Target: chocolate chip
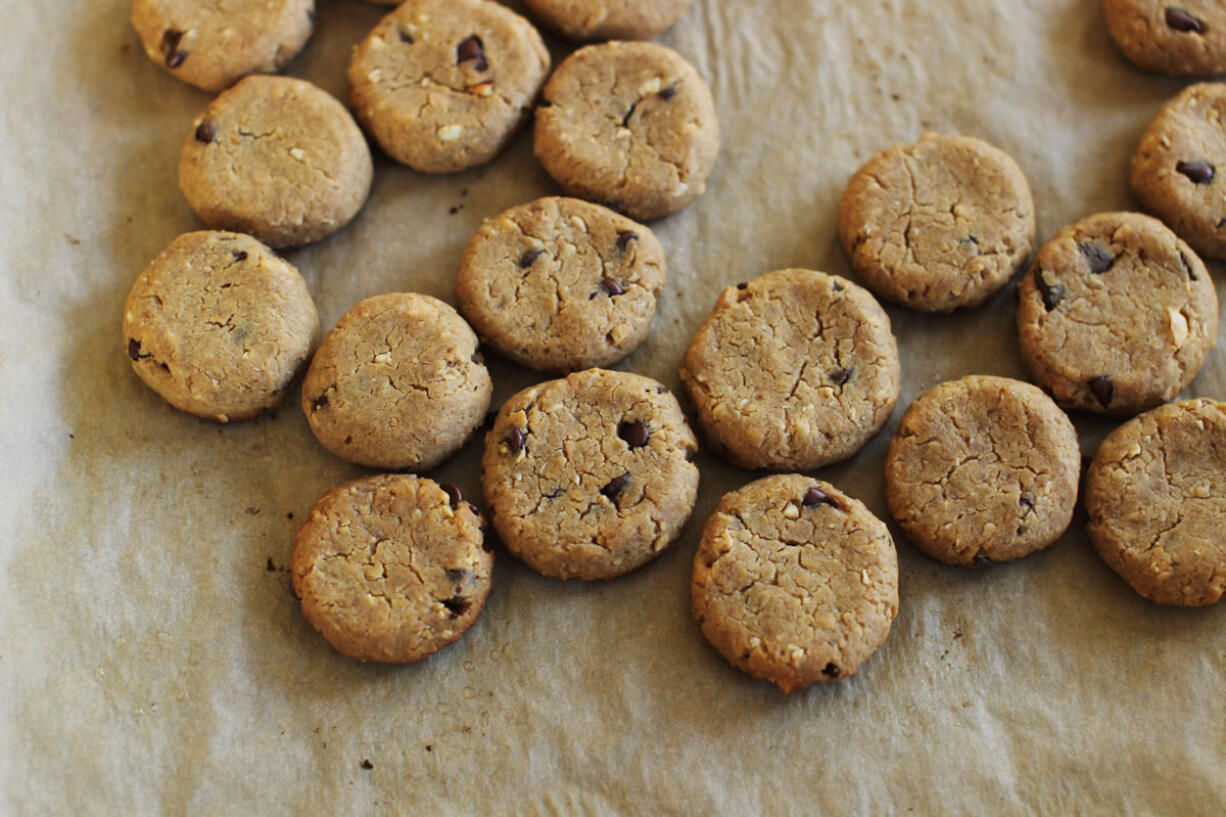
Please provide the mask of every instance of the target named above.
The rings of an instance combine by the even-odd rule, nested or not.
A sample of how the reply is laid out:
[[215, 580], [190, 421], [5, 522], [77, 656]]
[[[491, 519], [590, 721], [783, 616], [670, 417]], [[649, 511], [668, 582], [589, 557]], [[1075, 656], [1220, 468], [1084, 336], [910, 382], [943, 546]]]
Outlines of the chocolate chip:
[[184, 35], [183, 31], [172, 29], [168, 29], [164, 31], [161, 43], [162, 50], [165, 57], [166, 66], [173, 69], [179, 67], [187, 57], [187, 52], [178, 49], [178, 47]]
[[518, 263], [520, 268], [523, 269], [530, 267], [545, 251], [541, 249], [529, 249], [522, 254]]
[[748, 282], [741, 282], [735, 285], [738, 290], [745, 290], [748, 286]]
[[667, 101], [673, 98], [677, 92], [677, 86], [675, 85], [664, 87], [658, 94], [658, 95], [662, 100]]
[[669, 392], [667, 387], [661, 384], [656, 387], [656, 393], [660, 394], [664, 394]]
[[323, 393], [313, 400], [312, 405], [312, 411], [318, 411], [329, 406], [329, 399], [326, 393]]
[[1182, 266], [1189, 280], [1194, 281], [1198, 280], [1185, 254], [1181, 250], [1179, 254]]
[[551, 107], [553, 103], [550, 100], [542, 98], [538, 104], [538, 108], [547, 108]]
[[1099, 402], [1103, 407], [1107, 407], [1113, 398], [1114, 390], [1112, 379], [1107, 375], [1100, 375], [1092, 378], [1088, 381], [1089, 388]]
[[128, 344], [128, 354], [131, 360], [135, 361], [146, 355], [141, 355], [141, 346], [140, 342], [134, 339], [129, 339]]
[[462, 568], [449, 568], [445, 570], [448, 580], [454, 583], [460, 583], [469, 576], [469, 570]]
[[617, 281], [605, 275], [601, 282], [601, 286], [609, 296], [622, 295], [625, 291], [622, 285]]
[[1032, 492], [1024, 492], [1019, 499], [1019, 504], [1027, 508], [1033, 508], [1035, 504], [1035, 498]]
[[835, 663], [829, 663], [823, 668], [822, 673], [829, 678], [834, 679], [838, 678], [840, 674], [840, 669]]
[[471, 605], [470, 600], [460, 595], [455, 595], [448, 599], [442, 601], [443, 606], [449, 611], [452, 618], [457, 618], [465, 613]]
[[402, 29], [399, 32], [399, 37], [401, 41], [407, 44], [413, 44], [415, 41], [414, 37], [408, 32]]
[[624, 116], [621, 123], [622, 127], [628, 127], [628, 124], [637, 107], [637, 102], [632, 104], [629, 109]]
[[276, 572], [277, 568], [273, 561], [271, 557], [268, 557], [266, 563], [266, 572]]
[[632, 231], [619, 231], [617, 240], [615, 245], [618, 252], [624, 253], [629, 247], [630, 242], [638, 240], [638, 234]]
[[601, 490], [602, 494], [611, 500], [615, 500], [618, 495], [623, 491], [630, 481], [630, 477], [629, 473], [624, 473], [609, 481]]
[[247, 260], [249, 254], [245, 251], [232, 251], [233, 258], [238, 262], [241, 262]]
[[842, 509], [840, 502], [835, 498], [830, 496], [816, 486], [811, 486], [804, 494], [801, 501], [802, 506], [807, 507], [812, 507], [822, 504], [826, 504], [837, 509]]
[[843, 284], [838, 281], [834, 281], [832, 287], [835, 292], [840, 292], [844, 290]]
[[1176, 171], [1184, 175], [1196, 185], [1209, 185], [1215, 177], [1215, 167], [1206, 161], [1197, 159], [1190, 161], [1179, 161], [1176, 165]]
[[1202, 34], [1206, 31], [1206, 27], [1202, 21], [1193, 16], [1183, 8], [1177, 7], [1167, 7], [1165, 11], [1165, 21], [1168, 27], [1182, 33], [1191, 33]]
[[457, 47], [457, 64], [472, 60], [476, 60], [475, 69], [480, 72], [488, 71], [489, 65], [484, 52], [482, 40], [478, 37], [473, 35], [460, 42]]
[[841, 386], [846, 384], [852, 377], [854, 373], [854, 367], [847, 367], [835, 370], [830, 374], [831, 380], [837, 385]]
[[463, 495], [461, 489], [456, 485], [448, 483], [440, 484], [440, 488], [446, 493], [449, 498], [451, 507], [456, 508], [463, 500]]
[[1096, 244], [1086, 242], [1079, 244], [1078, 248], [1088, 264], [1093, 274], [1103, 274], [1109, 271], [1114, 265], [1117, 259], [1105, 249]]
[[1067, 290], [1062, 284], [1053, 284], [1049, 285], [1044, 278], [1043, 270], [1036, 268], [1035, 273], [1035, 281], [1043, 302], [1047, 311], [1051, 311], [1063, 301], [1067, 295]]
[[197, 141], [204, 143], [211, 143], [214, 139], [216, 134], [215, 127], [211, 122], [203, 121], [198, 126], [195, 131], [195, 137]]
[[365, 759], [360, 763], [360, 767], [365, 770], [369, 770], [373, 769], [373, 765], [369, 759]]
[[622, 421], [618, 426], [617, 432], [618, 436], [626, 442], [630, 448], [638, 448], [646, 445], [650, 438], [650, 433], [646, 425], [640, 421]]
[[508, 446], [510, 453], [517, 453], [523, 449], [526, 441], [526, 432], [518, 428], [512, 428], [505, 440]]

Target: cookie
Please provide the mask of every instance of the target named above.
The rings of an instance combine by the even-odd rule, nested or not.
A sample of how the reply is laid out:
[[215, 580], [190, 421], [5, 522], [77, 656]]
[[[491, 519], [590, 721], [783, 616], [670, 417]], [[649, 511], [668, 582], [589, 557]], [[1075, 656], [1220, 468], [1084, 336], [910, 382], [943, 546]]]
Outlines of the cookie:
[[919, 396], [904, 414], [888, 452], [884, 471], [888, 510], [914, 544], [926, 554], [947, 564], [968, 567], [1018, 559], [1052, 545], [1070, 525], [1076, 502], [1081, 463], [1077, 434], [1070, 420], [1050, 398], [1034, 385], [1003, 377], [973, 375], [933, 387]]
[[581, 48], [564, 61], [545, 85], [544, 98], [536, 113], [534, 152], [548, 173], [571, 195], [597, 201], [639, 220], [655, 219], [680, 210], [704, 192], [719, 149], [719, 127], [710, 90], [691, 65], [674, 51], [652, 43], [615, 42]]
[[1132, 419], [1112, 432], [1101, 444], [1087, 473], [1085, 503], [1089, 516], [1087, 532], [1103, 560], [1145, 598], [1161, 604], [1196, 606], [1217, 603], [1226, 593], [1226, 548], [1221, 533], [1226, 524], [1226, 412], [1226, 404], [1205, 398], [1165, 405]]
[[485, 442], [481, 482], [496, 530], [507, 549], [543, 575], [561, 579], [612, 579], [652, 560], [676, 539], [696, 501], [699, 473], [692, 460], [698, 444], [674, 396], [655, 380], [629, 373], [591, 369], [529, 388], [511, 397], [501, 409]]
[[354, 50], [348, 71], [354, 114], [389, 156], [421, 172], [450, 173], [487, 162], [504, 148], [526, 118], [548, 72], [551, 59], [539, 34], [528, 21], [501, 5], [485, 0], [407, 0], [386, 16]]
[[1122, 53], [1140, 69], [1176, 76], [1211, 76], [1226, 72], [1226, 7], [1218, 0], [1179, 0], [1178, 7], [1161, 0], [1103, 0], [1104, 15], [1110, 35]]
[[146, 384], [177, 409], [222, 423], [248, 418], [279, 405], [298, 372], [303, 368], [317, 339], [319, 315], [299, 271], [252, 237], [235, 233], [202, 231], [180, 235], [145, 268], [131, 289], [124, 306], [123, 337], [133, 369]]
[[302, 50], [312, 32], [315, 16], [314, 0], [134, 0], [131, 19], [146, 53], [153, 62], [178, 78], [206, 91], [219, 92], [249, 74], [279, 72]]
[[1131, 165], [1131, 187], [1145, 208], [1160, 218], [1200, 254], [1213, 259], [1226, 259], [1226, 179], [1219, 178], [1218, 168], [1226, 169], [1226, 86], [1218, 83], [1203, 83], [1188, 87], [1164, 106], [1144, 131]]
[[810, 470], [850, 457], [878, 432], [889, 417], [900, 393], [900, 367], [897, 347], [887, 314], [866, 290], [842, 278], [810, 270], [792, 269], [773, 272], [723, 291], [712, 312], [696, 334], [681, 364], [680, 377], [695, 407], [700, 424], [722, 455], [739, 467], [781, 470]]
[[491, 400], [492, 382], [479, 352], [476, 334], [450, 306], [430, 296], [414, 293], [392, 293], [365, 299], [351, 308], [325, 337], [311, 363], [303, 385], [302, 407], [311, 429], [324, 448], [341, 457], [364, 466], [390, 470], [427, 470], [456, 452], [483, 421]]
[[705, 525], [693, 565], [692, 602], [694, 614], [707, 641], [734, 666], [758, 679], [773, 682], [789, 694], [817, 682], [830, 682], [856, 674], [858, 667], [884, 643], [899, 607], [897, 554], [888, 528], [861, 503], [829, 484], [800, 475], [775, 475], [752, 483], [725, 495]]
[[370, 190], [373, 164], [366, 140], [346, 109], [335, 98], [306, 81], [286, 77], [250, 76], [216, 98], [195, 121], [180, 153], [179, 184], [191, 207], [208, 226], [246, 232], [275, 247], [298, 246], [324, 238], [346, 225], [359, 212]]
[[980, 305], [1004, 287], [1026, 262], [1035, 239], [1034, 204], [1026, 178], [1014, 160], [1004, 152], [983, 141], [969, 137], [927, 133], [916, 144], [895, 146], [873, 157], [852, 176], [839, 204], [838, 227], [841, 241], [856, 270], [875, 294], [904, 306], [927, 311], [944, 311]]
[[690, 0], [527, 0], [529, 12], [555, 31], [572, 40], [579, 41], [634, 40], [649, 40], [664, 32], [678, 20], [690, 5]]
[[485, 222], [470, 240], [461, 259], [456, 288], [458, 307], [484, 340], [513, 361], [533, 369], [562, 372], [613, 365], [634, 350], [647, 336], [656, 308], [656, 299], [665, 282], [665, 259], [662, 247], [649, 229], [606, 208], [576, 199], [553, 197], [516, 206]]
[[1217, 338], [1218, 301], [1212, 280], [1196, 253], [1158, 220], [1136, 213], [1106, 213], [1092, 216], [1062, 230], [1040, 250], [1029, 273], [1019, 282], [1017, 320], [1021, 354], [1034, 378], [1064, 407], [1117, 415], [1134, 414], [1170, 400], [1192, 382]]
[[483, 520], [475, 507], [463, 500], [459, 488], [410, 475], [373, 475], [347, 483], [327, 492], [316, 504], [294, 540], [290, 565], [293, 587], [306, 619], [341, 654], [360, 661], [405, 663], [423, 659], [460, 638], [478, 620], [490, 590], [494, 554], [484, 547]]

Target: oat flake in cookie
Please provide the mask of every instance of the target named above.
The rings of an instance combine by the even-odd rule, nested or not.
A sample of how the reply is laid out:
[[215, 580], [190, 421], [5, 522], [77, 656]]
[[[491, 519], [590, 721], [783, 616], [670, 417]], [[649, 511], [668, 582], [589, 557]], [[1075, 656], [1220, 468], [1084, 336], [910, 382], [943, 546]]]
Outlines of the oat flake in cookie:
[[482, 469], [483, 490], [498, 534], [508, 549], [541, 574], [562, 579], [612, 579], [652, 560], [676, 539], [696, 500], [700, 472], [691, 460], [698, 446], [675, 397], [655, 380], [628, 373], [591, 369], [524, 390], [506, 401], [486, 438]]
[[791, 269], [768, 273], [746, 284], [726, 288], [694, 338], [681, 364], [680, 376], [693, 402], [701, 425], [722, 455], [740, 467], [806, 471], [849, 458], [877, 433], [889, 417], [900, 393], [900, 367], [897, 347], [887, 315], [869, 292], [843, 278], [809, 270]]
[[652, 232], [646, 227], [601, 206], [571, 198], [551, 197], [516, 206], [486, 221], [468, 243], [460, 262], [456, 291], [459, 307], [483, 339], [518, 364], [539, 370], [565, 372], [591, 367], [612, 365], [634, 350], [647, 336], [656, 308], [656, 298], [665, 281], [665, 253]]
[[1104, 14], [1109, 32], [1122, 53], [1141, 69], [1176, 76], [1210, 76], [1226, 72], [1226, 6], [1219, 0], [1177, 0], [1173, 4], [1167, 0], [1104, 0]]
[[174, 407], [195, 415], [221, 422], [249, 418], [280, 403], [296, 375], [305, 364], [318, 333], [318, 315], [305, 283], [295, 268], [252, 237], [234, 233], [204, 231], [180, 235], [145, 268], [130, 291], [124, 308], [123, 339], [132, 367], [142, 380]]
[[859, 502], [829, 484], [799, 475], [780, 475], [764, 478], [725, 495], [706, 523], [693, 566], [692, 609], [705, 637], [731, 664], [754, 677], [776, 683], [785, 693], [854, 675], [861, 664], [885, 642], [898, 609], [898, 572], [895, 546], [886, 525]]
[[647, 40], [656, 37], [674, 24], [691, 4], [691, 0], [527, 0], [529, 12], [554, 30], [573, 40], [584, 41], [627, 40]]
[[367, 197], [372, 179], [372, 160], [365, 138], [345, 107], [328, 93], [305, 81], [287, 77], [251, 76], [217, 97], [195, 121], [180, 153], [179, 180], [183, 194], [202, 221], [212, 227], [246, 232], [274, 247], [298, 246], [321, 239], [342, 228], [357, 214]]
[[463, 500], [458, 488], [409, 475], [375, 475], [341, 485], [319, 499], [295, 539], [290, 564], [293, 586], [307, 620], [344, 656], [363, 661], [405, 663], [425, 658], [461, 637], [476, 621], [490, 592], [493, 554], [485, 548], [482, 518], [476, 508]]
[[1156, 219], [1135, 213], [1106, 213], [1089, 217], [1061, 231], [1040, 250], [1030, 271], [1020, 280], [1017, 318], [1021, 353], [1034, 378], [1063, 406], [1116, 415], [1134, 414], [1172, 399], [1195, 379], [1217, 337], [1218, 305], [1214, 285], [1204, 265], [1190, 247]]

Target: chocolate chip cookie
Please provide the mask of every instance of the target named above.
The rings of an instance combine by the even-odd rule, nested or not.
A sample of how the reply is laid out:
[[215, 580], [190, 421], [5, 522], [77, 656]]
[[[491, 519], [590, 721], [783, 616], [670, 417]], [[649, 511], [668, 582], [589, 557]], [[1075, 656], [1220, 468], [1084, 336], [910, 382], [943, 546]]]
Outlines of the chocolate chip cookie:
[[809, 270], [791, 269], [768, 273], [746, 284], [726, 288], [692, 342], [681, 364], [680, 376], [694, 404], [701, 425], [723, 456], [740, 467], [782, 470], [809, 470], [848, 458], [877, 433], [889, 417], [900, 393], [900, 367], [897, 347], [887, 314], [867, 291], [843, 278]]
[[696, 501], [699, 473], [692, 460], [698, 445], [673, 394], [655, 380], [629, 373], [592, 369], [525, 389], [506, 402], [486, 438], [481, 481], [496, 529], [505, 547], [543, 575], [563, 579], [610, 579], [626, 573], [653, 559], [676, 539]]
[[553, 29], [572, 40], [581, 41], [631, 40], [649, 40], [664, 32], [678, 20], [690, 5], [690, 0], [527, 0], [529, 12]]
[[1122, 53], [1140, 69], [1176, 76], [1211, 76], [1226, 72], [1226, 7], [1218, 0], [1177, 0], [1178, 5], [1171, 5], [1165, 0], [1104, 0], [1104, 14], [1109, 32]]
[[1192, 249], [1155, 218], [1133, 213], [1106, 213], [1092, 216], [1062, 230], [1040, 250], [1029, 273], [1019, 282], [1017, 319], [1022, 356], [1035, 379], [1063, 406], [1116, 415], [1134, 414], [1172, 399], [1195, 378], [1217, 338], [1218, 303], [1213, 283], [1203, 264]]

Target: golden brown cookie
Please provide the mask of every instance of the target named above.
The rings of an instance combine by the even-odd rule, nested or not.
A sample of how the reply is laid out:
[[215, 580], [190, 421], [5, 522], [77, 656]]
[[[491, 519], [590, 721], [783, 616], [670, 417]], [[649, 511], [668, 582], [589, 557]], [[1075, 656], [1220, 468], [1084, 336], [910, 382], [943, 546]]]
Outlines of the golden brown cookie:
[[529, 11], [552, 29], [574, 41], [649, 40], [664, 32], [678, 20], [690, 5], [691, 0], [527, 0]]
[[1226, 72], [1226, 6], [1218, 0], [1175, 0], [1174, 4], [1164, 0], [1103, 0], [1104, 15], [1111, 37], [1124, 55], [1139, 68], [1175, 76], [1211, 76]]

